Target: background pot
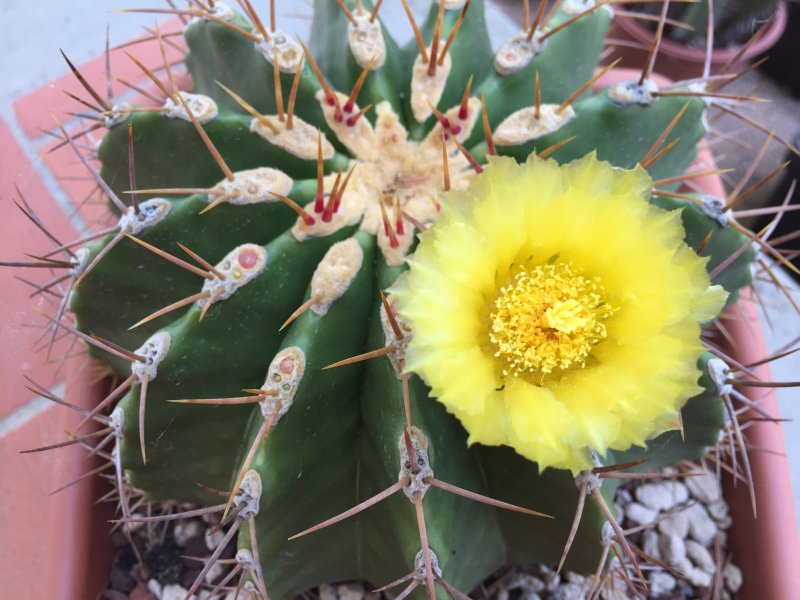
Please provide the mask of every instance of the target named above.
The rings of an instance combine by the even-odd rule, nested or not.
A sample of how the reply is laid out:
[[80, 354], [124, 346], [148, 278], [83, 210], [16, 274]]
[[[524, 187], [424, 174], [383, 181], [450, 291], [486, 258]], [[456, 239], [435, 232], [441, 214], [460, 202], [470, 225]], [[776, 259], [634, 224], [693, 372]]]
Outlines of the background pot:
[[[654, 71], [668, 77], [674, 81], [680, 81], [702, 76], [705, 59], [705, 49], [687, 46], [663, 37], [660, 44]], [[618, 39], [626, 43], [617, 47], [611, 57], [622, 57], [621, 66], [641, 69], [654, 40], [654, 31], [632, 17], [616, 15], [610, 37]], [[777, 5], [774, 18], [766, 32], [758, 41], [744, 51], [732, 67], [733, 71], [747, 63], [753, 58], [768, 51], [778, 40], [786, 29], [787, 17], [787, 6], [782, 2]], [[711, 62], [711, 74], [716, 73], [731, 62], [740, 51], [741, 47], [715, 49], [712, 53]]]

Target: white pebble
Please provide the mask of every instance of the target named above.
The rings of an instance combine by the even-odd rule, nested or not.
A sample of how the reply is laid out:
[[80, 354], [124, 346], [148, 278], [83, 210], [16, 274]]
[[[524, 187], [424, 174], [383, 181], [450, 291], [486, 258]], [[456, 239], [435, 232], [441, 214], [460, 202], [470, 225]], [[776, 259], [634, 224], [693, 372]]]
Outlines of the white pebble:
[[662, 482], [648, 483], [642, 485], [636, 489], [635, 494], [638, 501], [647, 507], [657, 511], [666, 511], [677, 505], [685, 502], [688, 498], [688, 491], [686, 487], [683, 483], [675, 481], [660, 481]]
[[730, 515], [728, 504], [723, 500], [719, 500], [719, 501], [708, 504], [706, 508], [709, 514], [714, 520], [720, 528], [725, 529], [729, 528], [732, 523], [732, 518]]
[[204, 532], [205, 528], [200, 521], [194, 520], [178, 522], [175, 527], [173, 536], [176, 544], [181, 547], [185, 547], [191, 539], [200, 535]]
[[692, 567], [686, 575], [689, 582], [696, 587], [710, 587], [713, 579], [712, 575], [696, 567]]
[[[126, 529], [130, 532], [136, 531], [140, 529], [145, 526], [145, 523], [141, 521], [133, 521], [126, 524]], [[131, 514], [131, 519], [140, 519], [146, 516], [148, 516], [141, 513], [135, 512]]]
[[651, 594], [656, 597], [669, 593], [675, 588], [677, 581], [671, 574], [663, 571], [656, 571], [650, 575], [649, 579], [651, 591]]
[[561, 582], [561, 575], [555, 573], [555, 571], [545, 567], [542, 570], [542, 578], [545, 584], [545, 590], [552, 592], [557, 589]]
[[685, 480], [686, 487], [692, 496], [704, 504], [708, 504], [719, 501], [722, 497], [722, 492], [720, 484], [715, 474], [706, 471], [706, 475], [687, 477]]
[[724, 548], [728, 547], [728, 535], [726, 531], [720, 530], [715, 537], [715, 543], [719, 543], [720, 547]]
[[584, 585], [587, 583], [587, 579], [585, 576], [572, 572], [566, 572], [566, 578], [567, 582], [580, 585]]
[[225, 600], [258, 600], [257, 593], [250, 590], [245, 587], [245, 589], [239, 591], [237, 596], [237, 590], [232, 590], [225, 596]]
[[341, 600], [362, 600], [366, 595], [363, 585], [356, 583], [345, 583], [337, 586], [338, 595]]
[[152, 594], [158, 598], [160, 598], [162, 593], [162, 587], [160, 583], [155, 579], [150, 579], [147, 583], [147, 588]]
[[684, 510], [680, 510], [672, 513], [658, 523], [658, 530], [664, 534], [671, 534], [676, 535], [682, 539], [685, 539], [688, 533], [689, 527], [689, 520]]
[[709, 515], [705, 508], [699, 504], [695, 504], [685, 509], [689, 522], [689, 533], [692, 538], [704, 546], [709, 545], [712, 541], [717, 533], [718, 529], [716, 525]]
[[584, 600], [586, 597], [586, 590], [589, 588], [579, 583], [567, 583], [561, 585], [553, 592], [552, 597], [553, 600]]
[[663, 561], [670, 565], [677, 565], [686, 559], [686, 548], [684, 542], [678, 535], [667, 534], [661, 536], [659, 540], [659, 548], [661, 555]]
[[[188, 590], [177, 584], [169, 584], [163, 587], [161, 597], [160, 595], [160, 600], [185, 600]], [[190, 599], [194, 599], [197, 597], [193, 594]]]
[[632, 594], [629, 584], [621, 577], [615, 574], [607, 581], [601, 596], [605, 600], [646, 600], [638, 594]]
[[536, 594], [545, 590], [545, 583], [533, 575], [526, 573], [517, 573], [508, 586], [508, 590], [521, 590], [525, 593], [529, 592]]
[[694, 567], [687, 557], [685, 558], [677, 564], [673, 566], [677, 576], [683, 579], [687, 579], [689, 574]]
[[659, 536], [657, 532], [653, 530], [648, 530], [643, 533], [643, 538], [642, 549], [647, 554], [658, 560], [661, 560], [661, 554], [659, 548]]
[[687, 558], [698, 568], [709, 574], [713, 575], [716, 570], [716, 566], [710, 553], [705, 546], [702, 545], [693, 540], [688, 540], [685, 542]]
[[631, 502], [625, 509], [626, 515], [630, 521], [637, 525], [641, 525], [652, 522], [657, 516], [657, 511], [647, 507], [637, 502]]
[[204, 577], [204, 581], [209, 584], [215, 581], [224, 574], [225, 568], [218, 560], [209, 570]]
[[216, 549], [219, 544], [224, 540], [225, 532], [219, 529], [211, 533], [206, 535], [205, 538], [206, 547], [212, 551]]
[[321, 584], [318, 589], [319, 591], [320, 600], [338, 600], [336, 590], [333, 585], [325, 584]]
[[743, 583], [743, 578], [741, 570], [735, 565], [731, 563], [728, 563], [723, 570], [723, 578], [726, 589], [732, 593], [738, 592]]

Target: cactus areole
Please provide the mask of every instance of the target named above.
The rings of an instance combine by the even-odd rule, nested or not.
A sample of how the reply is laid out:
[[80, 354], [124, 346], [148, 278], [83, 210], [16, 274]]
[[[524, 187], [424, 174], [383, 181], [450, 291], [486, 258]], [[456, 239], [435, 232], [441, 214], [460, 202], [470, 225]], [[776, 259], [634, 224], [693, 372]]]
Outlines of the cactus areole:
[[[419, 24], [406, 6], [415, 37], [405, 48], [397, 45], [381, 22], [380, 2], [315, 0], [310, 45], [260, 20], [246, 0], [243, 15], [217, 1], [183, 10], [192, 93], [175, 88], [169, 64], [159, 82], [162, 107], [111, 106], [103, 113], [108, 130], [98, 150], [101, 181], [119, 221], [109, 234], [74, 253], [68, 307], [98, 356], [124, 381], [96, 413], [114, 410], [114, 454], [123, 518], [131, 518], [126, 496], [135, 488], [152, 500], [180, 500], [212, 507], [224, 491], [228, 541], [235, 535], [254, 595], [286, 598], [323, 582], [363, 578], [378, 587], [401, 578], [405, 589], [443, 596], [468, 592], [502, 564], [541, 561], [593, 573], [601, 556], [613, 480], [601, 480], [591, 469], [647, 460], [647, 469], [702, 456], [723, 425], [722, 406], [699, 343], [700, 322], [714, 317], [725, 294], [707, 276], [748, 240], [690, 199], [650, 196], [650, 180], [682, 176], [704, 134], [704, 98], [659, 93], [648, 77], [593, 93], [596, 66], [612, 16], [609, 3], [567, 1], [523, 28], [495, 53], [491, 50], [482, 0], [434, 2]], [[749, 280], [750, 250], [738, 253], [712, 280], [732, 297]], [[577, 533], [569, 534], [577, 505], [584, 508]], [[625, 204], [632, 185], [637, 202]]]

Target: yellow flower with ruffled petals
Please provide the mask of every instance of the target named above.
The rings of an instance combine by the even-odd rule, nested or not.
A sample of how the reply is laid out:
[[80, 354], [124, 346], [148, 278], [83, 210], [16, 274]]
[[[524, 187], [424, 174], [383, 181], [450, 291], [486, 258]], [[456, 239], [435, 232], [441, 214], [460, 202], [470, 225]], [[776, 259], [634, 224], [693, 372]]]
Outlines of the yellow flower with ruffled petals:
[[392, 290], [401, 314], [414, 331], [406, 356], [406, 369], [419, 374], [432, 387], [432, 394], [460, 420], [469, 433], [469, 443], [510, 446], [542, 468], [555, 467], [578, 471], [592, 467], [591, 449], [603, 456], [607, 449], [626, 449], [678, 425], [678, 409], [699, 390], [696, 362], [701, 352], [700, 324], [714, 318], [724, 303], [725, 291], [709, 283], [704, 262], [685, 243], [679, 212], [661, 210], [647, 202], [652, 182], [643, 169], [620, 170], [590, 155], [563, 166], [534, 157], [521, 166], [510, 159], [493, 157], [484, 173], [476, 177], [468, 190], [447, 194], [439, 222], [423, 234], [415, 254], [408, 260], [411, 269]]

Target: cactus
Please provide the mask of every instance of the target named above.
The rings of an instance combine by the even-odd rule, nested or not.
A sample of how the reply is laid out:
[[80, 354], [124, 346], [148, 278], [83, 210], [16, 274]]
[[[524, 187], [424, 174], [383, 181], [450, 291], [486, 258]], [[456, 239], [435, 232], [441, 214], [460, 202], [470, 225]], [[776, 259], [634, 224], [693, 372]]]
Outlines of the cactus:
[[[566, 164], [589, 153], [622, 169], [642, 166], [657, 184], [651, 203], [666, 211], [679, 211], [686, 243], [707, 259], [705, 268], [733, 299], [749, 281], [753, 255], [747, 235], [733, 226], [715, 199], [675, 191], [704, 134], [705, 99], [683, 87], [663, 94], [648, 76], [594, 92], [595, 72], [611, 19], [610, 4], [568, 0], [547, 15], [542, 11], [494, 54], [490, 48], [483, 0], [435, 2], [419, 26], [406, 6], [416, 40], [400, 48], [380, 21], [380, 2], [315, 0], [310, 47], [261, 20], [246, 0], [241, 15], [218, 1], [172, 12], [193, 17], [184, 30], [193, 93], [178, 91], [171, 74], [161, 80], [142, 66], [167, 98], [163, 107], [108, 106], [95, 90], [86, 89], [102, 107], [107, 131], [98, 149], [101, 170], [91, 172], [106, 193], [118, 223], [110, 233], [77, 249], [67, 261], [70, 289], [51, 324], [80, 336], [122, 382], [83, 420], [110, 422], [123, 523], [146, 520], [132, 516], [127, 496], [137, 488], [151, 501], [180, 500], [223, 514], [229, 531], [194, 587], [234, 535], [257, 595], [284, 598], [329, 580], [366, 579], [377, 586], [401, 579], [429, 594], [462, 596], [502, 565], [540, 560], [590, 574], [607, 558], [607, 521], [619, 528], [608, 510], [615, 487], [614, 469], [650, 469], [704, 456], [724, 425], [721, 378], [709, 353], [698, 359], [699, 394], [682, 400], [683, 430], [662, 433], [643, 447], [614, 447], [581, 472], [542, 467], [506, 446], [467, 445], [467, 432], [405, 363], [406, 346], [414, 334], [404, 313], [397, 314], [398, 282], [422, 230], [435, 229], [444, 199], [471, 188], [507, 155], [523, 163], [533, 154]], [[64, 141], [80, 155], [85, 152], [63, 128]], [[62, 317], [68, 311], [75, 314], [75, 327]]]

